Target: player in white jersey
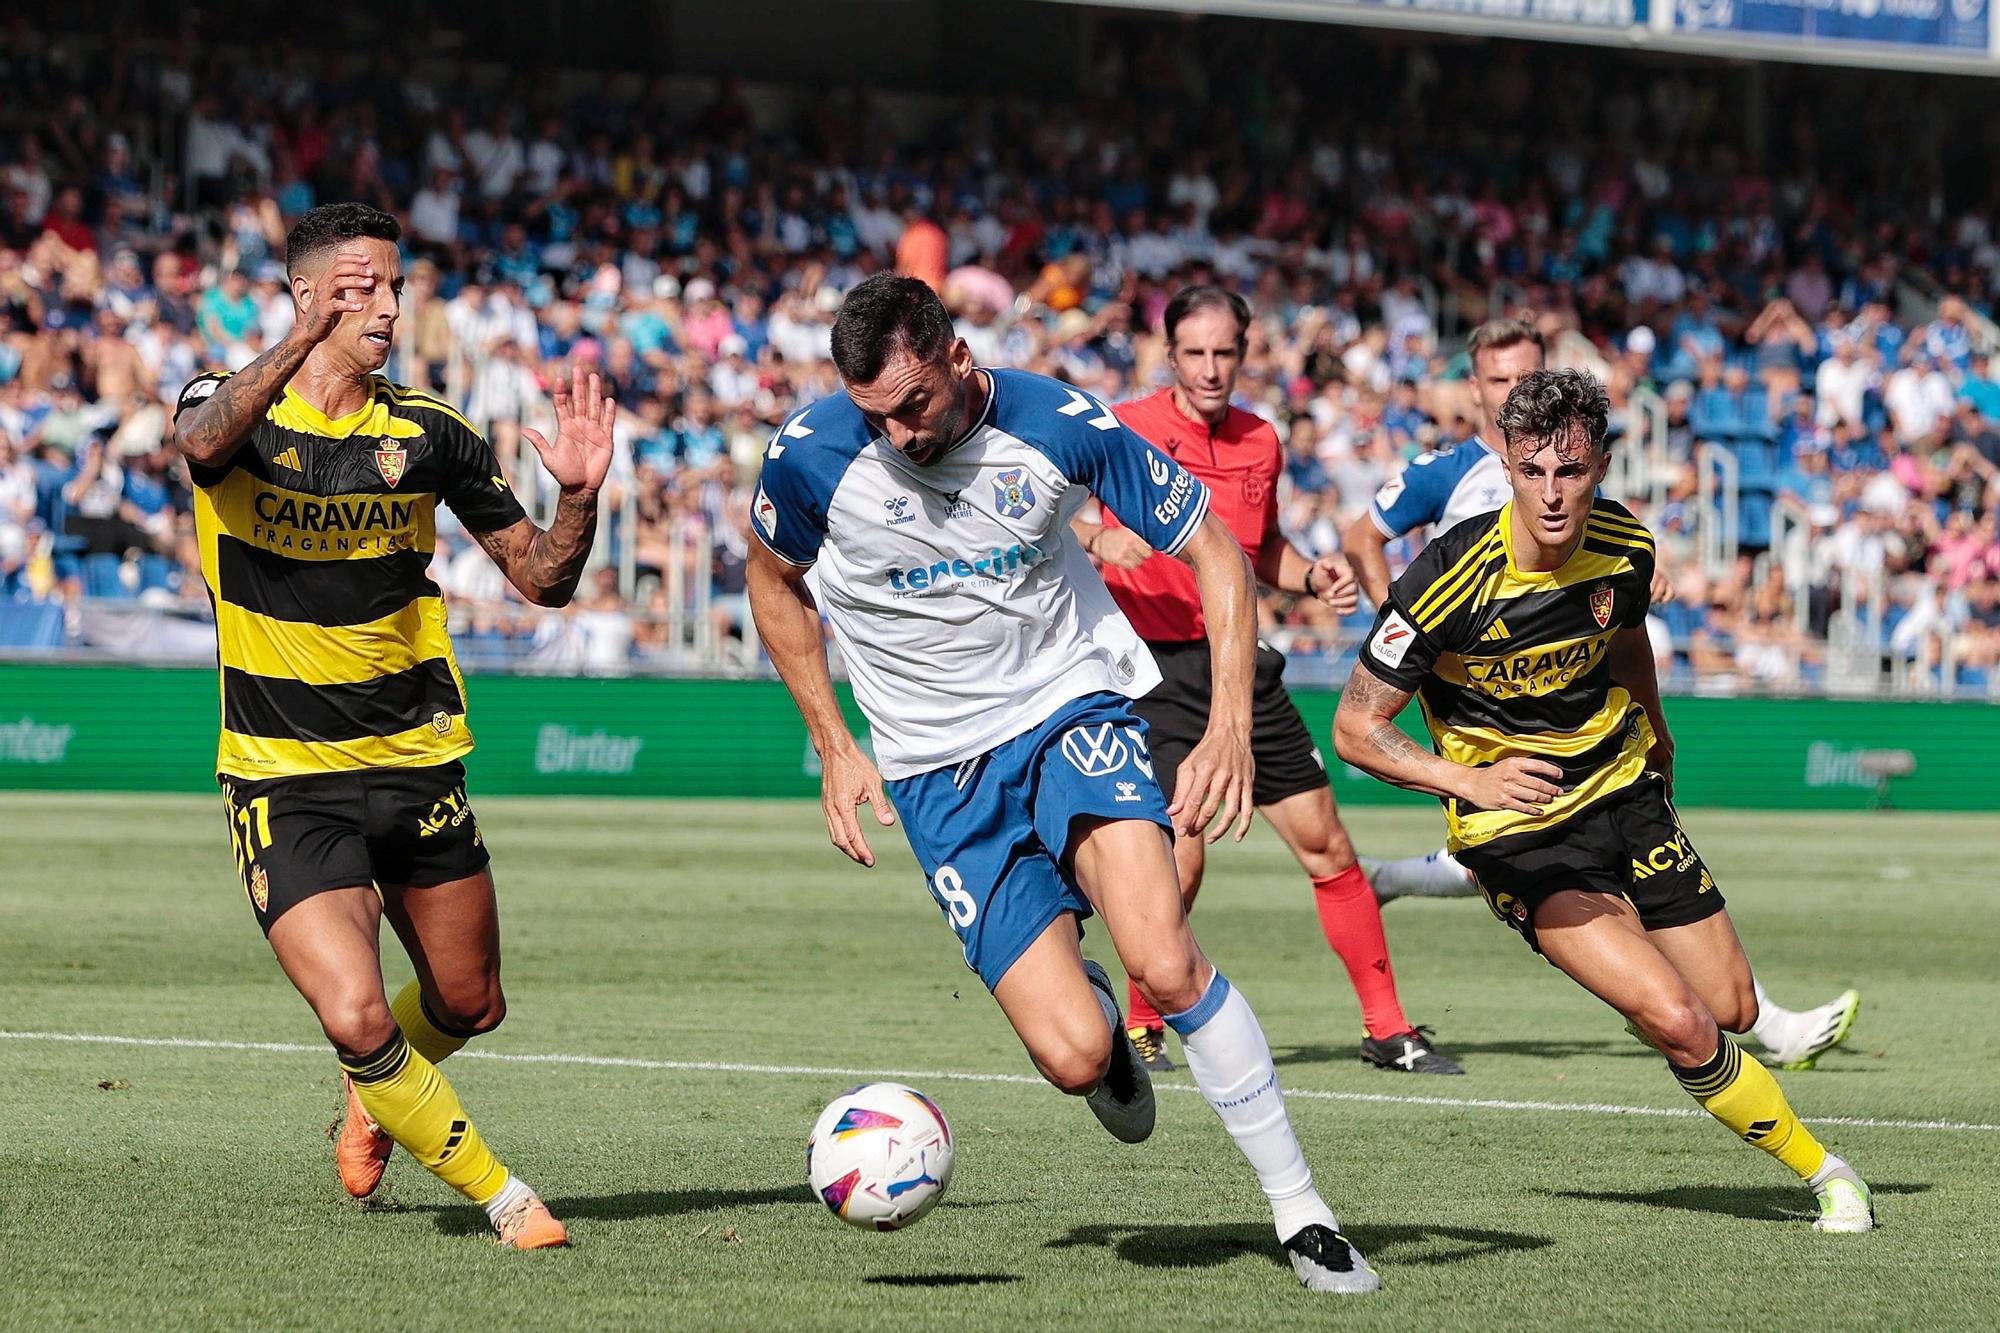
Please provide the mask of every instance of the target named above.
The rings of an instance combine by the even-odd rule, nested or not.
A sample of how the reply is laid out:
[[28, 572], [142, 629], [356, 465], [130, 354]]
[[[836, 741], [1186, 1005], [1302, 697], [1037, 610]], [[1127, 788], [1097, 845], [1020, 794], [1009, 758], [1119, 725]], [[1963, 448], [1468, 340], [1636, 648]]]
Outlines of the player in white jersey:
[[[1380, 1284], [1320, 1196], [1290, 1123], [1267, 1042], [1243, 995], [1200, 952], [1181, 906], [1171, 833], [1245, 834], [1253, 810], [1248, 739], [1256, 605], [1249, 566], [1193, 476], [1123, 426], [1104, 404], [1055, 380], [1023, 372], [977, 368], [938, 297], [917, 279], [878, 274], [851, 291], [833, 327], [833, 356], [847, 391], [795, 413], [772, 438], [756, 498], [748, 593], [760, 635], [801, 712], [823, 765], [823, 805], [832, 842], [860, 865], [875, 864], [857, 809], [867, 803], [881, 827], [901, 819], [940, 909], [1041, 1072], [1127, 1143], [1150, 1135], [1155, 1117], [1150, 1082], [1125, 1032], [1108, 975], [1080, 952], [1083, 919], [1100, 913], [1126, 971], [1180, 1033], [1192, 1076], [1253, 1168], [1273, 1210], [1276, 1233], [1303, 1284], [1316, 1291], [1367, 1292]], [[1175, 802], [1168, 807], [1153, 776], [1145, 726], [1128, 704], [1160, 679], [1155, 665], [1070, 533], [1069, 519], [1095, 493], [1154, 546], [1194, 566], [1214, 647], [1215, 697], [1210, 731], [1182, 764]], [[856, 698], [872, 727], [879, 771], [845, 728], [822, 645], [822, 614], [844, 652]]]
[[[1370, 507], [1343, 531], [1343, 547], [1368, 598], [1379, 608], [1390, 591], [1386, 544], [1420, 530], [1426, 543], [1465, 520], [1499, 510], [1512, 494], [1502, 457], [1488, 441], [1502, 440], [1496, 416], [1517, 383], [1528, 373], [1545, 368], [1544, 336], [1526, 320], [1500, 318], [1477, 327], [1468, 341], [1472, 394], [1480, 432], [1455, 448], [1422, 454], [1379, 491]], [[1859, 1010], [1860, 994], [1851, 988], [1817, 1009], [1795, 1012], [1773, 1003], [1756, 983], [1759, 1017], [1751, 1030], [1777, 1063], [1787, 1068], [1810, 1069], [1822, 1052], [1844, 1041]], [[1363, 858], [1363, 865], [1382, 900], [1405, 895], [1458, 897], [1478, 894], [1477, 881], [1442, 848], [1422, 860], [1377, 864]], [[1663, 577], [1655, 574], [1654, 601], [1671, 594]]]

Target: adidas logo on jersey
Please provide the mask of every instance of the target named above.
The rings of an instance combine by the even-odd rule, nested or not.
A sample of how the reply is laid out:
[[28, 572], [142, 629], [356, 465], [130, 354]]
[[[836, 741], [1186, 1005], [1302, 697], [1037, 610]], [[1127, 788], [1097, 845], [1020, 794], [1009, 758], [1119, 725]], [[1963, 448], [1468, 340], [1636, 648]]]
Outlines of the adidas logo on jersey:
[[1496, 618], [1492, 625], [1480, 638], [1479, 642], [1496, 642], [1506, 639], [1510, 634], [1502, 619]]
[[302, 463], [297, 448], [293, 446], [285, 449], [273, 457], [272, 462], [274, 466], [282, 467], [295, 472], [303, 472]]

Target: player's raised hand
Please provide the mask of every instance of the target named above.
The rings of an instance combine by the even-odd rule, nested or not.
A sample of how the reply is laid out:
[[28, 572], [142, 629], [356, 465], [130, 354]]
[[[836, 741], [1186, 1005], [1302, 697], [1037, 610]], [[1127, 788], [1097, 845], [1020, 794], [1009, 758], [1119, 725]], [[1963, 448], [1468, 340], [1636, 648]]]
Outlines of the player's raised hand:
[[596, 493], [606, 477], [613, 455], [613, 428], [617, 411], [615, 400], [602, 393], [599, 376], [576, 365], [569, 381], [557, 380], [552, 392], [557, 431], [553, 444], [536, 431], [523, 426], [522, 433], [535, 448], [544, 465], [565, 492]]
[[1096, 556], [1103, 564], [1129, 570], [1138, 568], [1155, 553], [1152, 547], [1129, 528], [1107, 526], [1102, 528], [1091, 544], [1090, 553]]
[[894, 810], [887, 798], [879, 772], [873, 762], [855, 746], [850, 745], [823, 759], [822, 802], [832, 844], [863, 867], [872, 867], [876, 860], [865, 838], [857, 807], [865, 803], [872, 805], [876, 822], [883, 827], [893, 826], [896, 820]]
[[366, 253], [343, 251], [336, 254], [325, 275], [312, 286], [296, 323], [296, 333], [310, 345], [318, 345], [329, 336], [345, 314], [366, 311], [380, 277]]
[[1177, 833], [1189, 837], [1205, 834], [1207, 843], [1215, 843], [1235, 825], [1234, 840], [1240, 842], [1249, 831], [1255, 807], [1252, 796], [1254, 768], [1247, 735], [1229, 735], [1210, 730], [1178, 768], [1175, 799], [1168, 812]]
[[1481, 808], [1504, 810], [1538, 816], [1544, 813], [1544, 806], [1562, 795], [1562, 770], [1552, 762], [1520, 756], [1511, 756], [1491, 765], [1473, 770], [1458, 793], [1461, 798]]
[[1330, 554], [1321, 557], [1313, 563], [1310, 582], [1316, 598], [1337, 614], [1344, 616], [1352, 613], [1358, 608], [1360, 594], [1359, 585], [1350, 562], [1344, 555]]

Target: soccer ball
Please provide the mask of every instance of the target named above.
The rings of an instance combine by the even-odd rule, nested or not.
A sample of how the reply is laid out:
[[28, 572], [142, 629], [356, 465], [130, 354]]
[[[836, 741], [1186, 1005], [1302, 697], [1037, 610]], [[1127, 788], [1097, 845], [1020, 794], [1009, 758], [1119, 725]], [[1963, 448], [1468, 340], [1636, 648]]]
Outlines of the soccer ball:
[[808, 1175], [813, 1192], [836, 1216], [858, 1228], [889, 1231], [917, 1222], [939, 1202], [951, 1177], [954, 1154], [951, 1132], [939, 1108], [924, 1094], [897, 1083], [877, 1082], [850, 1089], [833, 1100], [818, 1117], [809, 1140], [807, 1154]]

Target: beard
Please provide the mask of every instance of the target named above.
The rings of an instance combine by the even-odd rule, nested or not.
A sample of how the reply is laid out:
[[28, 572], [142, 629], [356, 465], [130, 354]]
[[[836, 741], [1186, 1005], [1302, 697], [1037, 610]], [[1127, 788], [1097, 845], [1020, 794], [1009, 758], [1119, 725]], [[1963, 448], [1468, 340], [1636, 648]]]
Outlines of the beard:
[[914, 438], [904, 452], [905, 456], [919, 465], [928, 464], [960, 441], [965, 432], [966, 410], [962, 393], [940, 418], [932, 430], [922, 436]]

